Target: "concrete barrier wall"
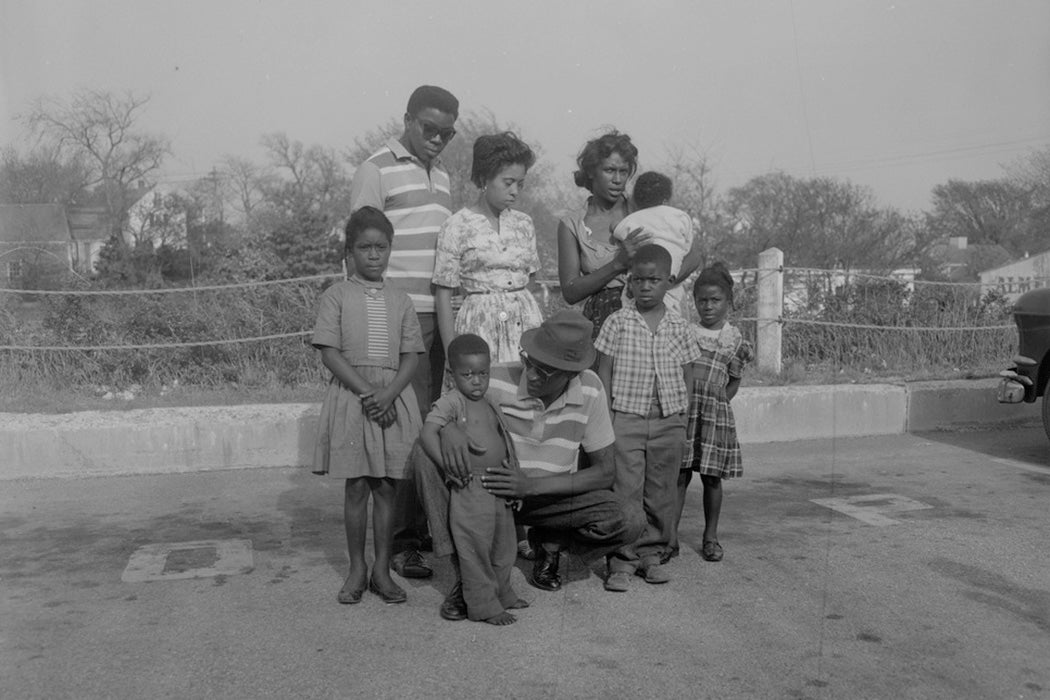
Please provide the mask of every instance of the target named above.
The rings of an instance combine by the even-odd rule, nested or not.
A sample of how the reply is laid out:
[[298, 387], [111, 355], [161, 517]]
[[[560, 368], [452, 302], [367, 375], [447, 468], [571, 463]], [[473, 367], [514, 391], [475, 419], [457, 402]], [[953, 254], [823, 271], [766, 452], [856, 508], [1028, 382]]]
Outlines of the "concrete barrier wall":
[[997, 402], [995, 389], [999, 380], [920, 382], [908, 384], [909, 405], [907, 431], [914, 432], [971, 424], [976, 425], [1015, 424], [1019, 422], [1041, 420], [1041, 398], [1032, 404], [1001, 404]]
[[907, 412], [907, 392], [903, 386], [883, 385], [834, 385], [830, 386], [794, 386], [741, 389], [733, 404], [740, 442], [764, 442], [902, 433], [905, 429]]
[[[320, 404], [261, 405], [84, 412], [68, 414], [0, 414], [0, 479], [178, 472], [310, 464]], [[877, 435], [946, 428], [963, 425], [997, 425], [1039, 421], [1040, 404], [1000, 405], [995, 399], [996, 380], [891, 384], [743, 388], [733, 403], [741, 442], [748, 443]]]
[[80, 412], [68, 414], [0, 414], [0, 478], [20, 478], [178, 472], [309, 464], [320, 405], [308, 404], [265, 405]]

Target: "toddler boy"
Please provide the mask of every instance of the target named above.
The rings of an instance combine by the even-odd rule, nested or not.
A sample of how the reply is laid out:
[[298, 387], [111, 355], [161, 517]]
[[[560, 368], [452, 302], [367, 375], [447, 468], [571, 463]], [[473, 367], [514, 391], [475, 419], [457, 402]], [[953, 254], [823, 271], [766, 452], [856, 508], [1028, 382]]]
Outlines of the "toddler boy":
[[517, 553], [515, 530], [511, 502], [493, 495], [482, 487], [480, 478], [487, 468], [509, 464], [517, 468], [513, 445], [499, 410], [485, 396], [489, 385], [490, 348], [482, 338], [473, 334], [464, 334], [453, 339], [447, 348], [449, 366], [455, 387], [435, 402], [425, 421], [420, 437], [422, 445], [428, 456], [440, 467], [444, 468], [440, 447], [439, 430], [450, 422], [457, 422], [471, 441], [470, 476], [462, 483], [450, 478], [449, 524], [457, 555], [468, 619], [496, 625], [513, 624], [517, 618], [507, 610], [527, 607], [527, 602], [519, 598], [510, 586], [510, 575]]

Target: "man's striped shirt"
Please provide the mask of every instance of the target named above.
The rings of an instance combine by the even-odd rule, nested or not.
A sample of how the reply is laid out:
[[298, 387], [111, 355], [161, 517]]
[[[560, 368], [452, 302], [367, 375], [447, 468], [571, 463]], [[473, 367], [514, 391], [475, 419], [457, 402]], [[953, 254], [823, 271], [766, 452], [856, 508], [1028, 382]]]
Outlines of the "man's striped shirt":
[[452, 212], [449, 174], [436, 162], [432, 162], [429, 172], [397, 139], [392, 139], [359, 167], [353, 177], [350, 198], [352, 211], [367, 205], [381, 209], [392, 223], [395, 233], [389, 264], [384, 280], [409, 294], [417, 313], [433, 313], [435, 308], [431, 280], [433, 275], [438, 234], [444, 221]]
[[520, 363], [491, 365], [489, 389], [486, 396], [500, 408], [513, 441], [520, 466], [529, 476], [540, 477], [554, 473], [571, 473], [577, 470], [579, 450], [591, 452], [610, 446], [615, 440], [605, 392], [599, 377], [590, 370], [585, 370], [570, 380], [563, 394], [545, 408], [541, 400], [528, 395], [526, 378]]

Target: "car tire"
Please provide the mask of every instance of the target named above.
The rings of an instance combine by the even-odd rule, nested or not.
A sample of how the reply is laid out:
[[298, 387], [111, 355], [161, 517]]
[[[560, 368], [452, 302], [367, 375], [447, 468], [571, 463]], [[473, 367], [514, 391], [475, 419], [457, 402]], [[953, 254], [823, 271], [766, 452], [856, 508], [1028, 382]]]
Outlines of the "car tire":
[[1042, 400], [1042, 411], [1041, 409], [1043, 427], [1048, 439], [1050, 439], [1050, 386], [1045, 388]]

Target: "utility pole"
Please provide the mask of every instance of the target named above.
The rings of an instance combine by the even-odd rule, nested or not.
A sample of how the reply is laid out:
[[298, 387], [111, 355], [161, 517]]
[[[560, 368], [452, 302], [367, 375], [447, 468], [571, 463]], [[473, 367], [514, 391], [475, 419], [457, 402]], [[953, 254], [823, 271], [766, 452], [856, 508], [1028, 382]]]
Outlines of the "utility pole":
[[212, 182], [213, 198], [213, 205], [217, 212], [217, 218], [222, 229], [224, 220], [223, 204], [220, 191], [220, 177], [217, 169], [213, 166], [207, 178]]

